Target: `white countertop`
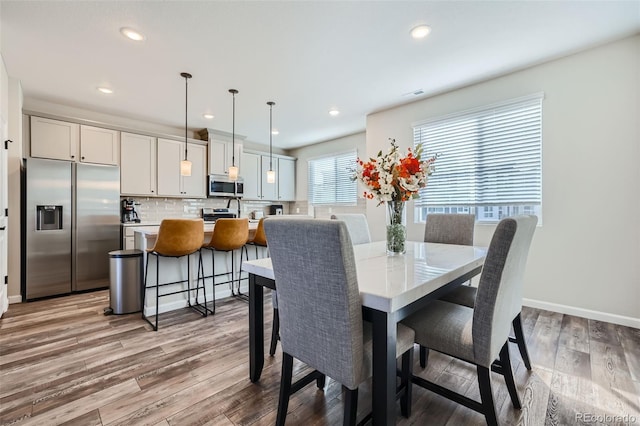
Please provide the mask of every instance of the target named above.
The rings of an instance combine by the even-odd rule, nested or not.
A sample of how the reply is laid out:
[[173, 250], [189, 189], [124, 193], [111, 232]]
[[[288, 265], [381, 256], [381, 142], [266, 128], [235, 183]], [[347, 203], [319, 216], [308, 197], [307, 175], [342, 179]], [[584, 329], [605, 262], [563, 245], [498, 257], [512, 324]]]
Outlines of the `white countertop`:
[[[135, 227], [132, 231], [142, 234], [146, 237], [156, 237], [160, 228], [159, 224], [156, 226], [151, 226], [144, 224], [138, 224], [139, 227]], [[205, 234], [213, 232], [214, 227], [214, 223], [208, 222], [204, 222], [204, 228]], [[257, 222], [249, 222], [249, 231], [257, 229]]]
[[[394, 312], [442, 286], [482, 265], [486, 255], [486, 248], [481, 247], [415, 242], [406, 242], [407, 253], [400, 256], [386, 256], [386, 241], [370, 243], [354, 246], [358, 282], [363, 305], [386, 312]], [[268, 278], [275, 279], [270, 258], [242, 262], [244, 271]]]

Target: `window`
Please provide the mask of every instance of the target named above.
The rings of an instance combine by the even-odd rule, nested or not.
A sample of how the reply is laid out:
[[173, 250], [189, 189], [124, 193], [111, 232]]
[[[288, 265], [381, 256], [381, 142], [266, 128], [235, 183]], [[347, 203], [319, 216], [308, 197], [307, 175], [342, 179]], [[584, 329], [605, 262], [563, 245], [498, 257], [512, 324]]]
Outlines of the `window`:
[[310, 202], [314, 205], [323, 204], [357, 204], [357, 183], [351, 178], [353, 174], [352, 170], [355, 166], [356, 158], [356, 152], [350, 152], [333, 156], [314, 159], [309, 161], [308, 193]]
[[426, 121], [414, 125], [414, 146], [423, 145], [425, 158], [437, 153], [436, 171], [429, 179], [427, 187], [420, 190], [420, 197], [416, 202], [416, 219], [423, 221], [427, 214], [445, 211], [453, 213], [474, 213], [478, 221], [494, 222], [506, 217], [519, 214], [536, 214], [541, 220], [542, 118], [542, 93]]

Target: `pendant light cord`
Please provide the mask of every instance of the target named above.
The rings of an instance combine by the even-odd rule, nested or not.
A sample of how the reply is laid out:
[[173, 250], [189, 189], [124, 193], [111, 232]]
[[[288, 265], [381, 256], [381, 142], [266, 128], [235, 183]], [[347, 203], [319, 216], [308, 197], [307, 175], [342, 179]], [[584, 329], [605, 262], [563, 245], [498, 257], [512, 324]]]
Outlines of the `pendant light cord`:
[[187, 138], [188, 130], [188, 79], [192, 78], [191, 74], [184, 72], [179, 75], [185, 78], [185, 162], [188, 158], [188, 143]]
[[235, 96], [238, 92], [238, 90], [234, 89], [229, 89], [229, 92], [232, 93], [233, 97], [232, 112], [232, 166], [235, 167]]
[[273, 170], [272, 165], [272, 138], [273, 134], [272, 125], [272, 109], [275, 104], [275, 103], [271, 101], [266, 103], [270, 106], [270, 155], [270, 165], [269, 170], [271, 171]]
[[188, 145], [187, 138], [188, 130], [187, 132], [188, 120], [188, 79], [189, 78], [185, 77], [185, 162], [188, 158]]

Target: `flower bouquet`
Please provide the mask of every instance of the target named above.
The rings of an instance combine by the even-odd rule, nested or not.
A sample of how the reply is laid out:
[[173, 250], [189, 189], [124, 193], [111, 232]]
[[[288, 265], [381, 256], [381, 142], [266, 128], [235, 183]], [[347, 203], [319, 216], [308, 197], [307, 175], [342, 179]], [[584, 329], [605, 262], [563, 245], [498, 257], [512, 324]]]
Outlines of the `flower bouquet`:
[[387, 203], [387, 254], [401, 254], [405, 252], [406, 229], [404, 222], [404, 203], [410, 199], [419, 198], [419, 190], [427, 185], [428, 179], [435, 169], [433, 163], [437, 160], [437, 155], [422, 161], [422, 146], [417, 147], [415, 151], [409, 148], [406, 156], [401, 158], [395, 139], [390, 139], [391, 147], [385, 155], [381, 150], [375, 158], [371, 158], [366, 162], [358, 158], [353, 177], [363, 183], [368, 190], [363, 192], [363, 197], [369, 199], [377, 199], [381, 205]]

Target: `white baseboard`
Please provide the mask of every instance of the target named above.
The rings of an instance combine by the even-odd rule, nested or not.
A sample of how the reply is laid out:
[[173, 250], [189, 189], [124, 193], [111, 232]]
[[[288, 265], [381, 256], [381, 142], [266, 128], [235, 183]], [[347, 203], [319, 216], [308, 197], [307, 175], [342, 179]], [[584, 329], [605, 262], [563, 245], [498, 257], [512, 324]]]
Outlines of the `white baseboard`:
[[607, 322], [611, 323], [640, 329], [640, 318], [636, 318], [598, 311], [581, 308], [565, 305], [525, 298], [522, 305], [530, 307], [547, 310], [564, 314], [567, 314], [590, 319]]
[[8, 299], [9, 304], [20, 303], [22, 303], [22, 296], [20, 295], [16, 295], [12, 296], [9, 296]]

